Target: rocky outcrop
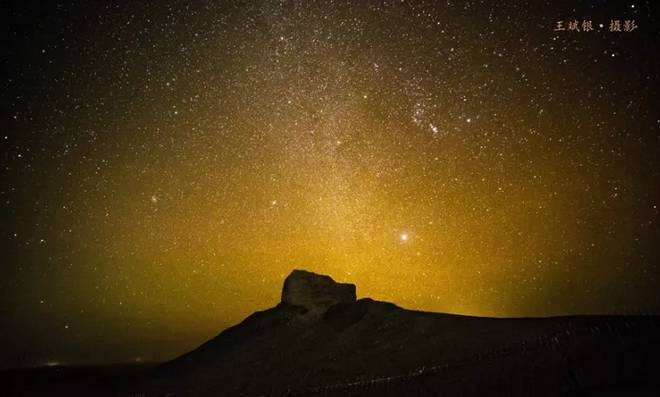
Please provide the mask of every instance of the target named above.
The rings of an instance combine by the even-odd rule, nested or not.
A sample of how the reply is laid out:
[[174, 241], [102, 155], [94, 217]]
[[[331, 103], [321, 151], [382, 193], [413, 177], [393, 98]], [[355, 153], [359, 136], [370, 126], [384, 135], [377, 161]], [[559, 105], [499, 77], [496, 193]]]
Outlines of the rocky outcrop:
[[294, 270], [285, 280], [283, 285], [281, 302], [284, 304], [303, 307], [312, 314], [322, 314], [330, 307], [339, 303], [352, 303], [356, 301], [356, 288], [354, 284], [337, 283], [331, 277], [302, 270]]

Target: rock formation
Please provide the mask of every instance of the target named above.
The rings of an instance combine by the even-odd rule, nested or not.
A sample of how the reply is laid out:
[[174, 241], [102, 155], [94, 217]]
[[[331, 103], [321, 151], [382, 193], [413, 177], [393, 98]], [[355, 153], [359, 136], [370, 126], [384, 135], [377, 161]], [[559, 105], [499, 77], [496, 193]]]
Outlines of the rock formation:
[[284, 281], [280, 303], [274, 307], [253, 313], [240, 323], [225, 330], [196, 349], [155, 369], [154, 374], [138, 387], [131, 386], [131, 392], [138, 390], [146, 395], [223, 396], [388, 396], [456, 395], [467, 396], [500, 395], [516, 396], [599, 395], [599, 391], [618, 388], [625, 396], [648, 390], [660, 392], [656, 368], [657, 358], [660, 354], [659, 321], [657, 316], [574, 316], [547, 318], [487, 318], [407, 310], [390, 303], [364, 298], [356, 300], [356, 286], [335, 282], [331, 277], [295, 269]]
[[287, 305], [299, 306], [306, 309], [306, 313], [314, 316], [321, 315], [326, 312], [328, 308], [339, 303], [346, 303], [348, 304], [356, 302], [356, 287], [352, 284], [337, 283], [331, 277], [302, 270], [294, 270], [285, 280], [283, 285], [281, 303]]

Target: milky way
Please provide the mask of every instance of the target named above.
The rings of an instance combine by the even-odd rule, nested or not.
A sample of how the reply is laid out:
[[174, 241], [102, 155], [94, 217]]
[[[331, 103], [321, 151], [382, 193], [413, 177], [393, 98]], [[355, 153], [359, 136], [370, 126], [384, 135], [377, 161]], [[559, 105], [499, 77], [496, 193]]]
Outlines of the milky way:
[[[660, 309], [658, 251], [660, 120], [656, 104], [659, 75], [653, 2], [539, 2], [532, 9], [514, 2], [356, 1], [352, 2], [258, 1], [105, 6], [87, 4], [11, 6], [2, 106], [2, 267], [4, 367], [52, 362], [98, 362], [167, 359], [191, 348], [251, 313], [278, 303], [282, 280], [293, 268], [303, 268], [357, 284], [358, 295], [394, 302], [406, 308], [490, 316], [536, 316], [587, 313], [650, 312]], [[557, 21], [593, 20], [594, 31], [557, 31]], [[612, 20], [636, 20], [637, 30], [610, 32]]]

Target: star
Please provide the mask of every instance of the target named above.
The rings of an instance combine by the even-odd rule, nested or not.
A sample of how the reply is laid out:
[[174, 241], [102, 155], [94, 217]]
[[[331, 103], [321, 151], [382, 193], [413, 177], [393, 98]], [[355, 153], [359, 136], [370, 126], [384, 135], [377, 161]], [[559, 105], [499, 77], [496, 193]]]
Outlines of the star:
[[439, 131], [438, 127], [431, 123], [430, 122], [429, 126], [433, 134], [433, 136], [437, 136], [437, 135]]

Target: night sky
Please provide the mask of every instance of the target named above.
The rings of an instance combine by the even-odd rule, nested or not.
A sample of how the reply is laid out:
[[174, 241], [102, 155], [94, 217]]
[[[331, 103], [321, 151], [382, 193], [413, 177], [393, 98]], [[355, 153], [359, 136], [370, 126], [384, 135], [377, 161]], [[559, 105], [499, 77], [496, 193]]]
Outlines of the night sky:
[[[533, 3], [481, 1], [265, 1], [235, 2], [118, 2], [8, 2], [1, 5], [9, 20], [3, 56], [1, 155], [0, 367], [163, 360], [187, 351], [253, 312], [277, 304], [283, 279], [293, 268], [303, 268], [357, 284], [359, 296], [394, 302], [405, 308], [489, 316], [539, 316], [587, 313], [647, 313], [660, 311], [660, 146], [658, 6], [655, 1], [550, 1]], [[621, 32], [610, 31], [611, 20], [620, 20]], [[592, 31], [585, 31], [582, 21], [592, 21]], [[580, 31], [568, 29], [574, 19]]]

